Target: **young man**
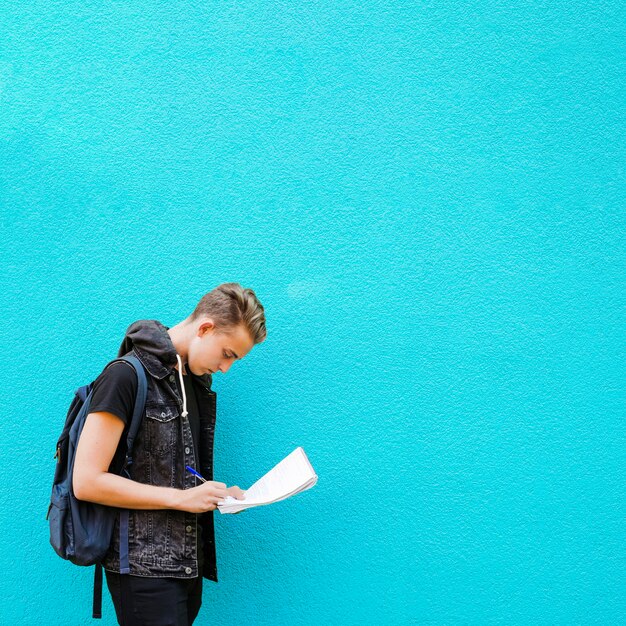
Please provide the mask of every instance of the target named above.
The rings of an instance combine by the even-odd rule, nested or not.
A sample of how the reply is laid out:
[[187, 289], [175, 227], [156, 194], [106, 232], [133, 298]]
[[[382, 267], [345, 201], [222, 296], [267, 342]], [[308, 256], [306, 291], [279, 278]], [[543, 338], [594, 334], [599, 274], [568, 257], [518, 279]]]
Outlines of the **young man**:
[[[114, 530], [112, 542], [103, 564], [119, 623], [123, 626], [191, 625], [200, 610], [203, 576], [217, 582], [213, 511], [227, 495], [242, 499], [244, 493], [237, 487], [213, 481], [213, 446], [217, 396], [211, 389], [212, 374], [227, 372], [235, 360], [241, 359], [266, 338], [264, 309], [253, 291], [234, 283], [225, 283], [204, 296], [190, 316], [170, 329], [155, 320], [138, 321], [130, 325], [117, 356], [131, 353], [140, 360], [146, 371], [148, 389], [144, 417], [135, 440], [130, 480], [119, 475], [125, 455], [125, 441], [133, 410], [137, 387], [136, 371], [124, 361], [108, 366], [95, 382], [90, 409], [76, 452], [73, 480], [74, 495], [80, 499], [130, 510], [129, 529], [129, 554], [130, 574], [120, 574], [119, 516]], [[200, 483], [184, 466], [195, 468], [208, 482]]]

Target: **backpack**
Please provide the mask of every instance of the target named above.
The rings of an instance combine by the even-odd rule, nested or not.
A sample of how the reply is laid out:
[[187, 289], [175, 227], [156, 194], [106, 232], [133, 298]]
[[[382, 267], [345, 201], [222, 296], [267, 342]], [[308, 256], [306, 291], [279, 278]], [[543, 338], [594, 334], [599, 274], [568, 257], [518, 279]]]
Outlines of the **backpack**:
[[[47, 517], [49, 524], [51, 545], [60, 557], [82, 566], [95, 565], [94, 579], [93, 618], [101, 618], [102, 577], [102, 562], [110, 545], [117, 512], [120, 516], [120, 574], [129, 573], [128, 548], [128, 527], [129, 511], [77, 499], [73, 494], [72, 481], [76, 447], [89, 411], [93, 386], [93, 382], [78, 389], [68, 411], [64, 427], [56, 447], [56, 466]], [[116, 362], [122, 361], [134, 368], [137, 374], [138, 386], [133, 415], [126, 441], [126, 455], [120, 475], [130, 479], [129, 469], [132, 464], [132, 451], [135, 438], [143, 417], [147, 392], [146, 374], [140, 361], [135, 356], [124, 356], [109, 363], [107, 367]]]

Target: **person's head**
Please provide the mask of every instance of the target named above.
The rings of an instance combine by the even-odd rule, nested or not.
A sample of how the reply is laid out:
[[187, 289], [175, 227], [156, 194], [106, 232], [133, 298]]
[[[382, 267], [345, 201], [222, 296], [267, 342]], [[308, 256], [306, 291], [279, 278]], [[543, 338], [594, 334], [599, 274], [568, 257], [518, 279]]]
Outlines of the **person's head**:
[[253, 290], [244, 288], [237, 283], [224, 283], [209, 292], [200, 300], [192, 314], [183, 323], [186, 329], [186, 337], [187, 367], [193, 374], [202, 375], [207, 373], [226, 372], [235, 360], [242, 359], [257, 344], [266, 340], [266, 329], [264, 309]]

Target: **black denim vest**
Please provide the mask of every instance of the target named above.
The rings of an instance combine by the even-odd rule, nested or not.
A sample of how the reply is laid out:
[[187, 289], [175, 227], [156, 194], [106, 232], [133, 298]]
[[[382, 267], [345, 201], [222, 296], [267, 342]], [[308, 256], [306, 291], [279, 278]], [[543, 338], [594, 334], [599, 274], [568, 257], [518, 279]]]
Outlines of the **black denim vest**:
[[[148, 387], [145, 414], [135, 441], [130, 475], [133, 480], [146, 484], [181, 489], [187, 489], [196, 486], [196, 478], [184, 469], [186, 465], [196, 468], [208, 480], [213, 480], [213, 449], [216, 414], [216, 394], [211, 389], [211, 377], [191, 375], [197, 400], [200, 422], [199, 459], [195, 458], [191, 429], [187, 418], [182, 415], [183, 402], [178, 393], [175, 376], [176, 352], [165, 326], [154, 320], [142, 320], [131, 325], [127, 331], [118, 356], [132, 352], [142, 363], [147, 371]], [[131, 510], [129, 518], [129, 559], [131, 576], [191, 578], [200, 575], [217, 582], [217, 575], [213, 512], [198, 514], [173, 510]], [[102, 565], [108, 570], [119, 571], [119, 515], [114, 528], [112, 543]], [[197, 550], [201, 532], [203, 546], [202, 571], [199, 571]]]

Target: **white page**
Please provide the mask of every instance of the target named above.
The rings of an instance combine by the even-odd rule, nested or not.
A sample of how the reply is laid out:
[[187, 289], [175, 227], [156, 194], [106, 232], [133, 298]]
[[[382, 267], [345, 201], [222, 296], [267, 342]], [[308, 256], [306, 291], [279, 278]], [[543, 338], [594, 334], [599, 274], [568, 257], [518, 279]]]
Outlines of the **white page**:
[[270, 503], [284, 499], [313, 486], [317, 481], [317, 477], [303, 449], [299, 446], [247, 490], [245, 492], [245, 497], [242, 501], [228, 495], [223, 504], [219, 506], [220, 510], [235, 512], [235, 509], [241, 509]]
[[270, 501], [266, 501], [238, 500], [234, 498], [228, 497], [223, 505], [219, 505], [220, 511], [225, 512], [235, 512], [248, 508], [271, 504], [286, 499], [296, 494], [311, 488], [315, 485], [317, 481], [316, 479], [312, 479], [296, 490]]
[[302, 449], [298, 448], [279, 463], [246, 491], [246, 500], [270, 501], [290, 493], [297, 489], [310, 479], [312, 473], [302, 459]]

